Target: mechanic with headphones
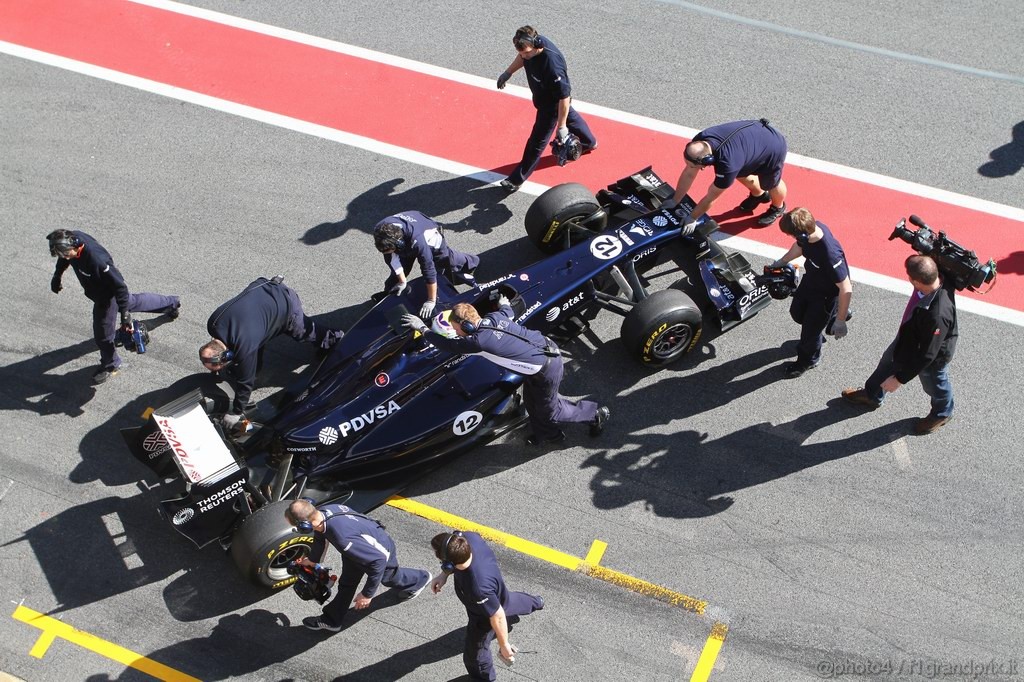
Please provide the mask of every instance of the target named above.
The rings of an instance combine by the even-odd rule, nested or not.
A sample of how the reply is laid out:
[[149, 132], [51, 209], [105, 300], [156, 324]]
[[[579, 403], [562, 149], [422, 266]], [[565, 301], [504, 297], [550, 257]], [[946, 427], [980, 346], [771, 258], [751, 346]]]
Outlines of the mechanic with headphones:
[[463, 661], [471, 679], [492, 681], [496, 679], [490, 645], [496, 637], [499, 647], [499, 656], [506, 665], [512, 665], [517, 650], [509, 640], [509, 633], [522, 616], [544, 608], [544, 598], [521, 592], [512, 592], [507, 589], [495, 555], [480, 535], [474, 532], [455, 531], [451, 533], [440, 533], [432, 538], [431, 545], [441, 564], [442, 572], [430, 584], [435, 595], [441, 591], [449, 576], [454, 574], [455, 593], [466, 608], [468, 619]]
[[385, 218], [376, 225], [373, 232], [375, 247], [382, 254], [391, 271], [380, 297], [389, 293], [401, 294], [407, 288], [407, 277], [414, 262], [418, 260], [426, 282], [426, 299], [420, 310], [420, 317], [429, 318], [432, 314], [437, 302], [437, 278], [440, 271], [453, 286], [460, 283], [475, 286], [474, 272], [480, 261], [478, 256], [457, 251], [448, 246], [441, 225], [419, 211], [404, 211]]
[[278, 334], [287, 333], [298, 341], [313, 343], [323, 350], [332, 348], [344, 335], [342, 331], [324, 327], [305, 315], [301, 302], [296, 292], [282, 283], [283, 277], [279, 276], [272, 279], [259, 278], [251, 283], [239, 294], [216, 309], [209, 318], [207, 328], [212, 339], [199, 349], [200, 362], [211, 372], [223, 372], [236, 394], [232, 406], [221, 421], [229, 431], [238, 425], [249, 402], [261, 360], [263, 347]]
[[817, 221], [807, 208], [797, 208], [782, 215], [779, 226], [781, 231], [796, 240], [784, 256], [767, 267], [780, 267], [801, 256], [805, 257], [805, 274], [792, 298], [790, 313], [793, 320], [801, 326], [801, 333], [797, 348], [797, 360], [782, 365], [786, 378], [796, 378], [819, 363], [822, 346], [827, 332], [839, 340], [846, 336], [853, 290], [844, 249], [826, 225]]
[[781, 176], [787, 152], [786, 139], [765, 119], [725, 123], [708, 128], [697, 134], [684, 150], [685, 164], [678, 181], [674, 197], [661, 207], [673, 210], [690, 189], [699, 172], [708, 167], [714, 167], [714, 182], [686, 220], [684, 235], [692, 232], [698, 218], [704, 215], [719, 196], [737, 180], [749, 191], [749, 196], [739, 204], [738, 210], [748, 213], [753, 212], [758, 205], [771, 202], [769, 208], [756, 222], [762, 226], [770, 225], [781, 217], [785, 210], [786, 186]]
[[47, 235], [51, 256], [58, 258], [50, 289], [56, 294], [62, 290], [62, 276], [69, 267], [73, 269], [87, 297], [93, 301], [93, 334], [101, 356], [101, 365], [93, 376], [93, 383], [102, 384], [117, 373], [122, 362], [115, 349], [115, 338], [117, 331], [116, 315], [120, 313], [120, 326], [130, 332], [133, 328], [131, 312], [155, 312], [167, 314], [172, 320], [179, 316], [180, 302], [178, 297], [147, 293], [130, 293], [123, 277], [115, 265], [109, 252], [91, 236], [78, 230], [59, 229]]
[[590, 401], [571, 402], [557, 393], [563, 374], [563, 362], [558, 347], [538, 331], [528, 329], [514, 322], [514, 313], [507, 298], [498, 298], [498, 309], [482, 318], [474, 307], [467, 303], [457, 303], [448, 318], [457, 337], [449, 338], [431, 330], [420, 318], [410, 314], [403, 315], [403, 324], [424, 334], [428, 341], [437, 348], [457, 354], [479, 354], [493, 363], [524, 376], [524, 401], [534, 431], [525, 441], [531, 445], [565, 440], [565, 434], [557, 426], [565, 422], [590, 423], [590, 436], [599, 436], [611, 414], [609, 408]]
[[522, 159], [516, 168], [500, 185], [509, 193], [517, 191], [534, 170], [554, 131], [560, 144], [566, 144], [571, 133], [580, 140], [582, 153], [587, 153], [597, 148], [598, 143], [585, 121], [571, 106], [571, 88], [564, 56], [550, 40], [542, 36], [531, 26], [524, 26], [516, 30], [513, 39], [513, 45], [517, 54], [509, 66], [497, 79], [497, 89], [503, 89], [513, 74], [521, 68], [525, 70], [536, 112], [534, 125], [525, 147]]
[[[398, 590], [400, 601], [408, 601], [418, 596], [431, 581], [433, 575], [427, 570], [401, 568], [398, 563], [395, 544], [381, 523], [344, 505], [332, 504], [316, 507], [309, 498], [293, 501], [285, 512], [285, 518], [301, 532], [314, 533], [315, 539], [311, 555], [319, 558], [315, 563], [322, 563], [329, 542], [341, 553], [342, 566], [337, 595], [324, 607], [322, 615], [304, 618], [303, 625], [312, 630], [340, 631], [343, 620], [355, 595], [355, 609], [362, 610], [369, 606], [380, 585]], [[362, 591], [356, 596], [356, 589], [365, 575], [366, 581]], [[310, 566], [315, 565], [311, 558], [305, 557], [298, 562]]]

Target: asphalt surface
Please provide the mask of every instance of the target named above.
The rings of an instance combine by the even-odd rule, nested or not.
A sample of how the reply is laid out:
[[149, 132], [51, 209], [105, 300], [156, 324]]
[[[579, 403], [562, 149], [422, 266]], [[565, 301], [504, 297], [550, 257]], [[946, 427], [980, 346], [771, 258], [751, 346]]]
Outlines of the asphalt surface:
[[[165, 490], [150, 490], [117, 435], [164, 391], [190, 382], [209, 312], [258, 275], [283, 272], [311, 312], [340, 327], [351, 324], [384, 275], [366, 232], [377, 217], [412, 206], [447, 223], [456, 247], [482, 254], [484, 280], [536, 258], [520, 227], [532, 197], [502, 193], [443, 173], [17, 59], [0, 55], [0, 208], [3, 230], [0, 311], [0, 589], [12, 612], [19, 603], [200, 679], [407, 680], [459, 679], [463, 611], [453, 594], [380, 604], [333, 638], [306, 632], [298, 623], [316, 610], [287, 592], [268, 596], [244, 585], [219, 549], [194, 550], [155, 515]], [[958, 409], [952, 424], [926, 439], [906, 435], [928, 404], [918, 385], [905, 386], [875, 413], [837, 404], [839, 390], [862, 382], [893, 334], [903, 297], [860, 285], [849, 338], [827, 343], [823, 366], [792, 382], [780, 378], [797, 332], [782, 304], [703, 346], [701, 355], [663, 372], [648, 373], [624, 355], [615, 315], [600, 315], [591, 334], [568, 347], [575, 357], [563, 391], [609, 402], [614, 418], [600, 441], [573, 430], [565, 450], [541, 453], [524, 448], [519, 433], [489, 445], [421, 481], [405, 494], [426, 504], [581, 557], [595, 538], [609, 543], [601, 564], [710, 603], [702, 617], [505, 549], [497, 551], [510, 586], [544, 595], [549, 607], [517, 626], [512, 640], [527, 653], [498, 679], [571, 680], [674, 680], [688, 678], [715, 621], [730, 625], [713, 680], [816, 679], [834, 663], [891, 680], [926, 676], [924, 664], [1017, 661], [1024, 646], [1024, 532], [1017, 504], [1022, 482], [1016, 432], [1024, 329], [964, 313], [953, 375]], [[801, 2], [771, 12], [734, 2], [706, 3], [700, 12], [685, 3], [543, 3], [485, 8], [478, 3], [421, 3], [400, 11], [376, 4], [210, 3], [213, 9], [458, 70], [495, 78], [510, 60], [513, 28], [529, 21], [553, 37], [566, 53], [579, 99], [698, 128], [731, 119], [767, 114], [785, 132], [795, 152], [1020, 207], [1024, 146], [1010, 141], [1024, 106], [1020, 15], [1012, 2], [913, 11], [876, 1], [842, 9]], [[45, 233], [65, 225], [80, 226], [107, 245], [133, 289], [182, 295], [185, 307], [178, 321], [158, 320], [150, 353], [127, 357], [125, 371], [103, 387], [88, 383], [96, 362], [87, 303], [70, 274], [59, 297], [50, 293]], [[40, 631], [10, 618], [0, 621], [0, 669], [29, 680], [135, 680], [145, 675], [58, 639], [40, 660], [28, 655]], [[435, 568], [427, 541], [442, 527], [385, 507], [378, 514], [397, 540], [403, 564]], [[311, 350], [283, 340], [262, 375], [260, 397], [283, 385], [313, 359]], [[962, 69], [842, 46], [794, 30], [927, 58]], [[707, 8], [773, 24], [766, 28], [708, 13]], [[1001, 146], [999, 173], [979, 170]]]

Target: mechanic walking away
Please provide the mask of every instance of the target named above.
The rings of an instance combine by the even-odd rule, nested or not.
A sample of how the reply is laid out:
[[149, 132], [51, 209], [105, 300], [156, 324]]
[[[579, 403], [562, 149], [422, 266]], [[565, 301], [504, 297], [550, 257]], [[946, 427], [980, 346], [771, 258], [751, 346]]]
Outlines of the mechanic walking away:
[[[286, 519], [301, 530], [313, 531], [316, 538], [311, 556], [319, 557], [317, 563], [322, 563], [329, 543], [341, 553], [342, 567], [336, 596], [324, 607], [322, 615], [306, 617], [302, 624], [309, 629], [338, 632], [355, 595], [355, 609], [360, 610], [369, 606], [380, 585], [400, 590], [399, 600], [406, 601], [413, 599], [431, 582], [432, 574], [425, 570], [401, 568], [398, 563], [395, 544], [381, 523], [343, 505], [331, 504], [317, 508], [308, 499], [294, 501], [285, 512]], [[356, 596], [356, 590], [365, 575], [366, 580], [362, 591]], [[307, 556], [300, 561], [307, 565], [315, 565]]]
[[802, 327], [795, 360], [785, 364], [783, 368], [787, 378], [795, 378], [818, 365], [826, 330], [837, 339], [846, 337], [852, 291], [848, 265], [843, 248], [826, 225], [815, 220], [810, 211], [804, 208], [798, 208], [783, 215], [779, 225], [782, 232], [794, 238], [795, 242], [783, 257], [773, 263], [769, 267], [779, 267], [802, 255], [805, 259], [806, 272], [793, 297], [790, 308], [791, 318]]
[[558, 141], [564, 143], [571, 132], [579, 138], [584, 153], [597, 149], [598, 143], [584, 119], [571, 107], [571, 88], [564, 56], [549, 39], [540, 35], [532, 26], [523, 26], [516, 31], [513, 38], [513, 44], [517, 54], [509, 66], [497, 79], [497, 89], [503, 89], [513, 74], [521, 68], [525, 70], [536, 112], [534, 125], [525, 147], [522, 159], [517, 167], [500, 185], [507, 191], [514, 193], [533, 172], [554, 132]]
[[212, 340], [201, 347], [199, 353], [202, 364], [212, 372], [221, 373], [229, 381], [235, 393], [232, 407], [223, 419], [224, 426], [230, 430], [240, 422], [254, 387], [265, 344], [279, 334], [286, 332], [296, 340], [313, 343], [323, 350], [329, 349], [343, 337], [343, 331], [319, 326], [304, 313], [301, 302], [296, 292], [281, 283], [283, 278], [279, 276], [272, 279], [259, 278], [251, 283], [239, 294], [216, 309], [209, 318], [207, 328]]
[[782, 178], [783, 167], [787, 152], [786, 139], [764, 119], [725, 123], [708, 128], [697, 134], [684, 150], [685, 164], [678, 181], [674, 197], [662, 207], [670, 210], [677, 205], [689, 191], [699, 172], [708, 167], [714, 167], [715, 178], [706, 195], [697, 204], [690, 216], [684, 234], [692, 231], [697, 219], [705, 214], [721, 194], [737, 180], [749, 191], [749, 196], [739, 204], [738, 210], [752, 213], [759, 204], [770, 203], [769, 209], [756, 221], [761, 226], [770, 225], [785, 213], [786, 186]]
[[920, 435], [931, 433], [943, 426], [952, 418], [954, 398], [947, 367], [954, 355], [958, 335], [954, 281], [943, 282], [934, 259], [923, 255], [912, 255], [905, 260], [906, 272], [914, 290], [904, 312], [896, 338], [885, 351], [877, 367], [860, 390], [849, 388], [842, 391], [842, 397], [847, 401], [873, 410], [880, 406], [886, 393], [894, 391], [917, 376], [926, 394], [931, 397], [931, 409], [928, 415], [915, 422], [914, 433]]
[[524, 399], [533, 432], [526, 440], [531, 445], [565, 440], [565, 435], [557, 425], [564, 422], [590, 423], [590, 436], [599, 436], [611, 414], [609, 408], [587, 400], [572, 403], [557, 393], [563, 376], [563, 362], [558, 347], [538, 331], [528, 329], [514, 322], [514, 313], [507, 298], [501, 297], [498, 310], [482, 318], [472, 304], [458, 303], [452, 309], [449, 319], [457, 337], [450, 338], [433, 331], [416, 316], [409, 314], [402, 316], [405, 327], [421, 331], [432, 345], [443, 350], [460, 354], [480, 354], [489, 361], [524, 376]]
[[466, 608], [468, 619], [463, 657], [464, 663], [471, 679], [492, 681], [496, 678], [490, 646], [494, 638], [498, 641], [499, 655], [507, 665], [512, 665], [516, 649], [509, 640], [509, 633], [522, 616], [544, 608], [543, 597], [508, 590], [493, 552], [477, 532], [454, 532], [435, 535], [430, 542], [436, 556], [441, 561], [442, 572], [432, 582], [432, 589], [435, 594], [440, 592], [450, 575], [454, 574], [455, 593]]
[[155, 312], [167, 314], [172, 320], [179, 316], [180, 302], [178, 297], [147, 293], [130, 293], [123, 277], [115, 265], [109, 252], [90, 235], [77, 230], [59, 229], [47, 235], [51, 255], [57, 258], [55, 271], [51, 281], [51, 290], [56, 294], [62, 290], [62, 276], [70, 266], [80, 281], [86, 296], [93, 301], [93, 334], [100, 353], [100, 367], [93, 376], [93, 383], [100, 384], [117, 374], [122, 362], [115, 349], [118, 312], [121, 327], [129, 331], [133, 328], [131, 316], [132, 312]]
[[376, 225], [373, 232], [376, 249], [384, 255], [384, 259], [391, 272], [384, 285], [382, 296], [391, 293], [399, 295], [405, 290], [411, 267], [418, 260], [426, 283], [426, 300], [420, 310], [420, 316], [426, 318], [432, 316], [437, 300], [437, 278], [439, 273], [444, 275], [452, 285], [460, 284], [475, 285], [474, 272], [480, 261], [478, 256], [457, 251], [451, 248], [446, 241], [442, 227], [435, 221], [418, 211], [405, 211], [385, 218]]

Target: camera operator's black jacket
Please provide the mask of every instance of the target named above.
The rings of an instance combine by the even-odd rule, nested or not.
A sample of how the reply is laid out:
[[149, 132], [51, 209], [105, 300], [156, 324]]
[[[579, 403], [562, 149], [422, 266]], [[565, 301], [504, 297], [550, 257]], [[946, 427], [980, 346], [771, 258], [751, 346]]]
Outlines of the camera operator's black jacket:
[[895, 343], [893, 358], [896, 368], [894, 375], [903, 385], [910, 382], [925, 368], [933, 363], [944, 365], [953, 359], [958, 334], [954, 286], [951, 278], [936, 291], [930, 304], [916, 307], [908, 320], [901, 325]]
[[129, 290], [122, 275], [114, 264], [110, 253], [91, 236], [75, 229], [73, 233], [85, 247], [78, 258], [71, 259], [57, 258], [54, 277], [59, 279], [69, 267], [73, 269], [87, 297], [94, 302], [104, 304], [112, 298], [116, 299], [118, 309], [121, 314], [127, 312], [129, 301]]

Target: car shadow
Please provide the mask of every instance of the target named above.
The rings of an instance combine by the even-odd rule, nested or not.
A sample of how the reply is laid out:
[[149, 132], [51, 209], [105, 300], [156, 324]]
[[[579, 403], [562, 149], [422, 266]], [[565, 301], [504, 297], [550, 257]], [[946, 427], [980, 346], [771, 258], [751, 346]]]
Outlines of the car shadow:
[[1024, 166], [1024, 120], [1014, 125], [1011, 131], [1011, 138], [1010, 142], [995, 149], [990, 153], [990, 160], [982, 164], [978, 169], [978, 173], [984, 177], [993, 178], [1007, 177], [1018, 173]]
[[[369, 236], [375, 224], [383, 218], [405, 210], [417, 210], [437, 219], [448, 230], [456, 231], [467, 230], [487, 233], [511, 219], [512, 211], [500, 203], [508, 194], [499, 187], [493, 186], [484, 174], [475, 174], [422, 184], [399, 190], [399, 186], [406, 182], [402, 177], [388, 180], [354, 197], [339, 213], [341, 217], [337, 220], [319, 224], [307, 230], [300, 239], [305, 245], [317, 245], [337, 238], [352, 230], [360, 231]], [[447, 223], [442, 219], [447, 213], [472, 208], [469, 216], [455, 223]], [[372, 241], [367, 239], [367, 253], [373, 254]]]
[[157, 496], [151, 490], [129, 498], [106, 497], [68, 508], [27, 529], [22, 536], [5, 544], [3, 548], [27, 541], [58, 605], [47, 613], [54, 615], [123, 594], [142, 586], [164, 581], [176, 573], [185, 572], [164, 588], [164, 598], [171, 616], [180, 621], [200, 620], [243, 608], [270, 594], [241, 580], [229, 558], [215, 545], [199, 550], [157, 518]]
[[42, 416], [60, 414], [77, 417], [84, 413], [84, 406], [94, 397], [96, 390], [90, 378], [97, 371], [98, 365], [92, 365], [58, 375], [55, 370], [90, 353], [98, 353], [95, 341], [89, 339], [70, 346], [49, 351], [0, 367], [0, 410], [28, 410]]

